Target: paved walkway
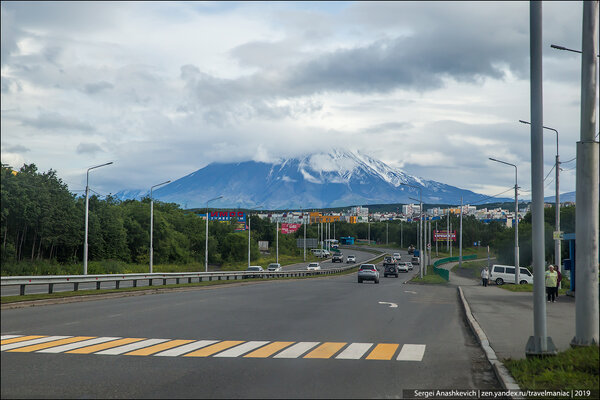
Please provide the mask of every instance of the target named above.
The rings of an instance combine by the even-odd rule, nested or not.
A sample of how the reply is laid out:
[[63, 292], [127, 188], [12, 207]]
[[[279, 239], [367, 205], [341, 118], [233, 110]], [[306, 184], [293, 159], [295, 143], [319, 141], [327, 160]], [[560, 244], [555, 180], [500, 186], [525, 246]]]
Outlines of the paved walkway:
[[[499, 359], [511, 358], [516, 359], [525, 358], [525, 349], [529, 337], [533, 335], [533, 292], [512, 292], [493, 285], [487, 287], [483, 287], [480, 280], [471, 279], [459, 276], [451, 271], [458, 263], [451, 263], [439, 266], [450, 270], [450, 285], [460, 286], [475, 318], [489, 339], [490, 345], [496, 353]], [[570, 342], [575, 334], [575, 299], [569, 296], [561, 295], [556, 303], [546, 303], [547, 327], [547, 335], [551, 338], [560, 352], [570, 348]]]

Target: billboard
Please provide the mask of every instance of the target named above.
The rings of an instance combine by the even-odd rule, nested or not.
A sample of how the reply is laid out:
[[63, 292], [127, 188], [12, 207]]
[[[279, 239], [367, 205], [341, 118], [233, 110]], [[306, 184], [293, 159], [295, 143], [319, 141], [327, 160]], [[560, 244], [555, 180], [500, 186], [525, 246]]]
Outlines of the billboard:
[[[447, 241], [448, 239], [448, 231], [444, 230], [434, 230], [433, 233], [433, 240], [436, 241]], [[450, 231], [449, 236], [451, 241], [456, 241], [456, 230], [452, 231]]]
[[[228, 222], [235, 218], [238, 219], [234, 230], [238, 231], [247, 230], [246, 221], [246, 216], [245, 212], [239, 211], [211, 211], [209, 214], [209, 221], [215, 221]], [[206, 218], [206, 214], [196, 214], [205, 220]]]
[[302, 225], [303, 224], [295, 223], [282, 223], [281, 226], [281, 233], [283, 234], [287, 234], [296, 232]]

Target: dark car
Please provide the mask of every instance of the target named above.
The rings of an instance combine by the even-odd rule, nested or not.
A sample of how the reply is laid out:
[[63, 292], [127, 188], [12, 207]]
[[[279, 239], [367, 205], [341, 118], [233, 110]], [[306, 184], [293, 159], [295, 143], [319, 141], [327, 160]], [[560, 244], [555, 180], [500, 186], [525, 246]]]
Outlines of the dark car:
[[332, 263], [335, 262], [343, 262], [343, 257], [344, 257], [342, 253], [337, 253], [333, 255], [332, 259]]
[[384, 277], [386, 277], [389, 275], [394, 275], [392, 276], [398, 277], [398, 265], [397, 261], [394, 257], [388, 256], [387, 255], [384, 259], [383, 263], [384, 271]]

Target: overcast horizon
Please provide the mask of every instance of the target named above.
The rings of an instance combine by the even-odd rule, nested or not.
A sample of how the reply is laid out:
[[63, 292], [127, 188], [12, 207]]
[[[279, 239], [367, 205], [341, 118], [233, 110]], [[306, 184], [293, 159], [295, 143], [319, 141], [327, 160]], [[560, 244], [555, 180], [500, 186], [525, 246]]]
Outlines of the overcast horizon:
[[[53, 168], [73, 192], [85, 189], [86, 168], [113, 160], [114, 164], [90, 173], [90, 187], [100, 194], [148, 188], [158, 183], [181, 178], [213, 162], [271, 161], [339, 148], [362, 152], [408, 174], [492, 196], [514, 185], [514, 168], [487, 160], [491, 157], [517, 164], [521, 199], [531, 199], [530, 152], [530, 127], [517, 121], [530, 119], [529, 54], [529, 2], [12, 2], [1, 2], [1, 161], [17, 169], [32, 162], [43, 172]], [[543, 31], [544, 125], [559, 130], [561, 168], [560, 193], [575, 191], [575, 147], [580, 135], [580, 54], [551, 49], [550, 43], [581, 50], [582, 2], [543, 2]], [[555, 133], [544, 129], [544, 196], [554, 195]]]

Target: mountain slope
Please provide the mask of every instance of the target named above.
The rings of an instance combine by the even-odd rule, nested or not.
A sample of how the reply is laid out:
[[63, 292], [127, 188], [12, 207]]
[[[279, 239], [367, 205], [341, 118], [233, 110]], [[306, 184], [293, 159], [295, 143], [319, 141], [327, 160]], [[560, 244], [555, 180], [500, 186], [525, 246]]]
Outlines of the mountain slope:
[[[419, 190], [402, 184], [416, 186], [421, 189], [423, 202], [431, 204], [459, 204], [462, 196], [465, 204], [472, 202], [485, 202], [486, 196], [437, 182], [424, 180], [407, 174], [359, 152], [335, 150], [329, 153], [318, 153], [299, 158], [283, 160], [274, 164], [250, 161], [238, 163], [213, 163], [154, 191], [154, 197], [161, 201], [178, 203], [185, 208], [205, 207], [207, 200], [223, 195], [221, 199], [211, 202], [211, 206], [227, 208], [246, 208], [260, 206], [264, 209], [303, 209], [389, 203], [416, 203], [408, 197], [419, 198]], [[128, 197], [119, 192], [116, 196], [123, 199]], [[501, 201], [506, 199], [494, 198], [490, 201]]]

